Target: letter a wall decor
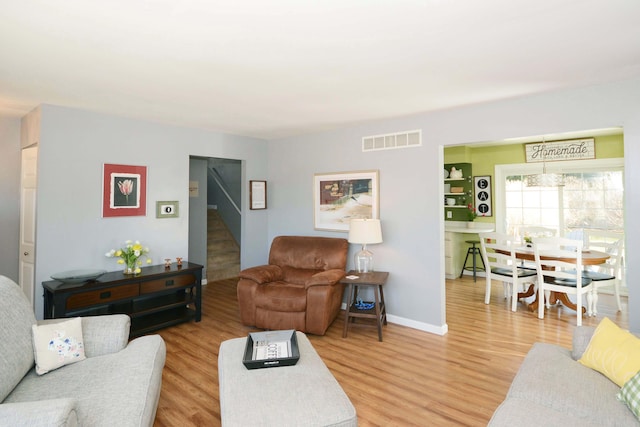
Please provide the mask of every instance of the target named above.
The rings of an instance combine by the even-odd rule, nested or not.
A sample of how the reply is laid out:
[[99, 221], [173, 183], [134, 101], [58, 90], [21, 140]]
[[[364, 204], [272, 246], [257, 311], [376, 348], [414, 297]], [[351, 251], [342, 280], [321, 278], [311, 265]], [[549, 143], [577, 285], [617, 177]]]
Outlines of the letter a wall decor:
[[474, 203], [478, 216], [493, 216], [492, 211], [491, 188], [491, 176], [474, 176], [474, 192], [475, 194]]

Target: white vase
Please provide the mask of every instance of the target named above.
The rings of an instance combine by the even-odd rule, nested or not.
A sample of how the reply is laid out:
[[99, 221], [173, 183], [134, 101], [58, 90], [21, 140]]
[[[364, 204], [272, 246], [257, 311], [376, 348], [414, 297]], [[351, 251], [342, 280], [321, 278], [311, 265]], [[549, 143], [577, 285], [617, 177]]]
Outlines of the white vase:
[[475, 228], [475, 222], [473, 221], [468, 221], [467, 224], [467, 228]]

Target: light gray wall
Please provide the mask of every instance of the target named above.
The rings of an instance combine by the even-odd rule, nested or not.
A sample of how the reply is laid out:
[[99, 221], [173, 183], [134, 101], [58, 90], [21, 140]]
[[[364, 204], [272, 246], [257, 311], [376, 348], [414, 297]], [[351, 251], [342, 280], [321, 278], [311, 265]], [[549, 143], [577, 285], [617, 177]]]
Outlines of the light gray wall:
[[194, 197], [189, 197], [189, 244], [188, 256], [189, 260], [195, 263], [205, 266], [203, 270], [203, 279], [206, 279], [207, 249], [207, 159], [197, 158], [190, 158], [189, 180], [198, 182], [199, 187], [198, 196]]
[[21, 122], [20, 118], [0, 117], [0, 274], [18, 282], [19, 225], [20, 197], [20, 171], [21, 159], [20, 138]]
[[[433, 301], [441, 291], [436, 267], [425, 261], [425, 252], [440, 245], [437, 225], [440, 220], [441, 206], [426, 196], [425, 189], [430, 178], [425, 164], [429, 158], [437, 157], [438, 147], [426, 145], [416, 148], [361, 153], [361, 137], [368, 135], [416, 129], [415, 127], [390, 128], [380, 124], [376, 125], [354, 127], [338, 131], [272, 142], [269, 151], [270, 172], [269, 177], [269, 238], [284, 234], [316, 235], [347, 238], [347, 233], [314, 230], [313, 197], [313, 178], [315, 173], [328, 173], [379, 169], [380, 189], [380, 216], [384, 243], [367, 246], [374, 254], [375, 270], [391, 272], [384, 290], [388, 313], [404, 317], [408, 325], [418, 320], [426, 329], [440, 334], [444, 320], [437, 317], [439, 304]], [[353, 254], [360, 249], [359, 245], [351, 245], [348, 264], [353, 269]], [[429, 229], [432, 223], [436, 229]]]
[[[188, 206], [189, 156], [233, 158], [245, 160], [244, 180], [267, 175], [267, 144], [260, 140], [200, 130], [170, 126], [43, 104], [42, 108], [38, 179], [36, 295], [42, 295], [41, 282], [47, 280], [52, 273], [81, 268], [102, 268], [113, 271], [118, 268], [114, 260], [103, 256], [109, 249], [119, 247], [126, 239], [139, 240], [151, 249], [150, 255], [155, 263], [161, 263], [163, 258], [188, 257]], [[102, 178], [103, 163], [142, 165], [148, 167], [147, 215], [135, 217], [101, 218]], [[266, 259], [266, 218], [252, 214], [246, 206], [249, 198], [243, 194], [243, 235], [241, 259], [242, 265], [255, 265]], [[175, 219], [155, 219], [155, 203], [159, 200], [177, 200], [180, 204], [180, 217]], [[43, 301], [39, 297], [36, 301], [36, 315], [41, 318], [43, 311]]]
[[[640, 83], [638, 79], [629, 81], [556, 92], [395, 119], [377, 121], [330, 132], [272, 141], [269, 148], [269, 240], [280, 234], [346, 236], [342, 233], [316, 231], [313, 227], [312, 178], [315, 173], [378, 169], [380, 173], [380, 213], [384, 243], [370, 247], [374, 253], [376, 268], [391, 272], [384, 292], [390, 320], [399, 323], [438, 333], [446, 331], [444, 260], [444, 233], [442, 172], [443, 146], [500, 140], [510, 138], [620, 126], [624, 126], [625, 144], [625, 212], [640, 212], [640, 167]], [[626, 239], [628, 259], [627, 279], [629, 284], [629, 322], [631, 330], [640, 331], [640, 251], [640, 228], [632, 226], [633, 222], [627, 221]], [[423, 147], [364, 153], [360, 149], [362, 136], [391, 133], [422, 128]]]

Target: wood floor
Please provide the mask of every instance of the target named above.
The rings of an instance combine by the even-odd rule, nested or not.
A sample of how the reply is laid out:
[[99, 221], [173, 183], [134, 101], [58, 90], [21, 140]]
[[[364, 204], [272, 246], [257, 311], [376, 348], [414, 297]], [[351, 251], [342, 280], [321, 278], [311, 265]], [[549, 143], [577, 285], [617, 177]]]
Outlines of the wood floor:
[[[575, 312], [564, 307], [552, 307], [541, 321], [522, 304], [518, 304], [518, 312], [508, 310], [509, 302], [503, 298], [502, 285], [493, 284], [491, 304], [484, 305], [484, 279], [473, 280], [466, 277], [459, 280], [447, 280], [447, 312], [448, 334], [440, 336], [393, 324], [383, 327], [384, 342], [377, 341], [377, 329], [361, 320], [350, 328], [348, 338], [342, 339], [342, 315], [333, 323], [325, 336], [309, 336], [310, 341], [349, 397], [356, 409], [360, 426], [484, 426], [504, 397], [515, 374], [531, 345], [538, 341], [558, 344], [570, 348], [572, 332], [576, 323]], [[159, 331], [167, 346], [167, 359], [163, 374], [163, 383], [155, 426], [220, 426], [220, 417], [217, 366], [218, 349], [221, 342], [227, 339], [246, 336], [253, 329], [242, 326], [239, 321], [236, 297], [236, 280], [222, 280], [203, 287], [203, 318], [201, 322], [184, 324]], [[628, 327], [626, 298], [623, 298], [623, 312], [616, 313], [613, 297], [601, 294], [598, 318], [583, 318], [583, 325], [596, 325], [605, 315], [624, 328]]]

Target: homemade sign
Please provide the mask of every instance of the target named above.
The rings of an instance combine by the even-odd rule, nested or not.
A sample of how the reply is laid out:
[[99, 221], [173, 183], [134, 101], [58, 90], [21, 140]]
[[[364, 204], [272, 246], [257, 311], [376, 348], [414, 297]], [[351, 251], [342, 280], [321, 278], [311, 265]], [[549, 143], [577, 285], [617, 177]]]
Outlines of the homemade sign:
[[593, 137], [585, 139], [581, 139], [558, 141], [529, 143], [525, 145], [526, 162], [529, 163], [551, 161], [582, 160], [589, 159], [595, 159], [595, 146]]

